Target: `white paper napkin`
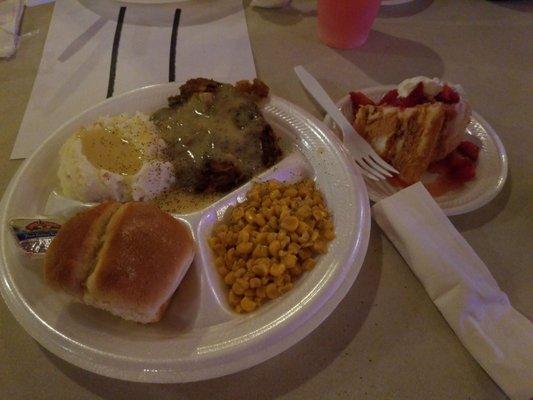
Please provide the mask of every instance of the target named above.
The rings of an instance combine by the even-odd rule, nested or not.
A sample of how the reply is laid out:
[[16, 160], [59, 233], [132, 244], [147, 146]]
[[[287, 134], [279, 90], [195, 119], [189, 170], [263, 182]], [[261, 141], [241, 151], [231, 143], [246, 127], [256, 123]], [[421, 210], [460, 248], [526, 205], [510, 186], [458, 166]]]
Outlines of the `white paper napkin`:
[[421, 183], [417, 183], [377, 203], [372, 209], [373, 217], [396, 247], [425, 288], [430, 297], [466, 348], [483, 368], [511, 399], [531, 399], [533, 395], [533, 323], [512, 307], [506, 294], [500, 288], [483, 262], [454, 227]]
[[109, 97], [143, 86], [171, 81], [182, 82], [193, 77], [207, 77], [229, 82], [254, 78], [256, 73], [241, 0], [200, 0], [162, 4], [134, 4], [103, 0], [64, 0], [56, 2], [38, 73], [11, 157], [16, 158], [26, 158], [47, 136], [72, 117]]
[[24, 5], [22, 0], [0, 0], [0, 58], [11, 57], [15, 52], [18, 44], [19, 36], [19, 29]]

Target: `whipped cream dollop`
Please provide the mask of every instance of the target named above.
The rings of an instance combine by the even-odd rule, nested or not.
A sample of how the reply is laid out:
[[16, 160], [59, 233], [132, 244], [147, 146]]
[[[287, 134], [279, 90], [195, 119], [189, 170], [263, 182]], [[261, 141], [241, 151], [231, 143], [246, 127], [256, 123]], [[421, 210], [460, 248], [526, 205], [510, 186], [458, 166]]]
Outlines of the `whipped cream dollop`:
[[432, 98], [441, 92], [445, 84], [446, 83], [437, 78], [430, 78], [423, 76], [419, 76], [407, 79], [406, 79], [398, 85], [398, 95], [401, 97], [407, 97], [421, 81], [424, 85], [424, 93], [428, 98]]

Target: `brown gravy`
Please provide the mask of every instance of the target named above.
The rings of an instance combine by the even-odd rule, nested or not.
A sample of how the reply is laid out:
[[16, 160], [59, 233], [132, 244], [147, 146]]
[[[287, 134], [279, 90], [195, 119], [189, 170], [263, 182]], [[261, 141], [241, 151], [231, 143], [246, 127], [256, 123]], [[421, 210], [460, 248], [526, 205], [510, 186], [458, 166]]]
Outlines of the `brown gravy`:
[[189, 190], [195, 187], [198, 171], [202, 169], [206, 160], [211, 159], [232, 161], [248, 179], [264, 169], [262, 162], [262, 151], [259, 142], [259, 134], [266, 124], [256, 104], [241, 94], [232, 85], [224, 84], [214, 93], [194, 93], [187, 102], [177, 107], [165, 107], [155, 112], [151, 117], [158, 128], [163, 138], [171, 147], [177, 178], [177, 186]]

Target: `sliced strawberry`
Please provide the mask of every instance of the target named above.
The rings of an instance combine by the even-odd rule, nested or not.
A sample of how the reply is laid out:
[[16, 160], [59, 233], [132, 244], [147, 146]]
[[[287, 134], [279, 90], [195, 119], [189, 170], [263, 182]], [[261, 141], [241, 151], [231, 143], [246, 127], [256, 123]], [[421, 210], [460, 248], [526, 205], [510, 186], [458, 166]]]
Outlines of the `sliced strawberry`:
[[471, 163], [470, 159], [464, 156], [458, 152], [456, 151], [451, 152], [446, 158], [446, 161], [449, 167], [449, 170], [452, 171], [463, 168], [465, 166], [469, 163]]
[[400, 107], [413, 107], [417, 105], [426, 103], [428, 101], [424, 93], [424, 86], [423, 82], [419, 82], [415, 88], [411, 92], [407, 97], [403, 98], [399, 98], [398, 101]]
[[382, 98], [378, 104], [379, 105], [385, 105], [396, 106], [397, 104], [398, 95], [398, 91], [397, 89], [393, 89], [386, 93]]
[[431, 173], [443, 175], [447, 174], [447, 173], [450, 168], [448, 160], [448, 158], [446, 158], [441, 160], [433, 162], [428, 166], [428, 171]]
[[465, 158], [467, 161], [459, 168], [454, 169], [451, 174], [453, 178], [459, 181], [464, 182], [471, 180], [475, 177], [476, 169], [475, 164], [471, 161], [470, 160]]
[[355, 114], [360, 106], [369, 105], [375, 105], [374, 101], [372, 100], [363, 93], [361, 92], [350, 92], [349, 94], [352, 103], [352, 107]]
[[467, 141], [462, 141], [457, 148], [457, 151], [461, 154], [467, 157], [472, 161], [475, 162], [478, 160], [480, 149], [477, 145], [471, 142]]
[[447, 85], [444, 85], [442, 91], [434, 98], [438, 101], [449, 104], [454, 104], [459, 102], [460, 101], [460, 97], [459, 95], [454, 89]]

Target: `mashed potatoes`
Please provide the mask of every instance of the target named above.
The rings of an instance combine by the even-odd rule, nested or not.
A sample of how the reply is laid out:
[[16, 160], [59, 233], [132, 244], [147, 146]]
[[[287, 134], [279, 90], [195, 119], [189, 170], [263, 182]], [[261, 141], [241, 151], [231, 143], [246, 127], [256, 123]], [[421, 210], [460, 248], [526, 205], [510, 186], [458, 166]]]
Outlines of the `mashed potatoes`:
[[60, 164], [58, 173], [62, 190], [64, 195], [85, 202], [95, 202], [111, 199], [118, 201], [139, 201], [152, 199], [160, 193], [170, 188], [175, 183], [175, 176], [172, 164], [167, 158], [166, 153], [167, 149], [166, 144], [158, 134], [156, 129], [145, 114], [137, 113], [133, 116], [123, 114], [111, 117], [101, 118], [94, 124], [82, 128], [68, 139], [60, 150]]

